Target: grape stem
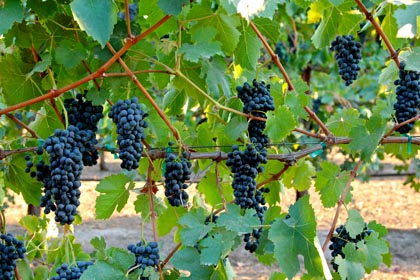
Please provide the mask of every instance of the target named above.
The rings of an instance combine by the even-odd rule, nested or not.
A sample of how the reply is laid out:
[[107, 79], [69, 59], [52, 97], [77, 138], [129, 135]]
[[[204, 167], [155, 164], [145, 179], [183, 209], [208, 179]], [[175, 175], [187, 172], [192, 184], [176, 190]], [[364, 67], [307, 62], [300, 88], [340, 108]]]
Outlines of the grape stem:
[[40, 137], [35, 131], [31, 129], [24, 123], [18, 119], [13, 115], [9, 113], [4, 114], [10, 119], [17, 124], [21, 126], [25, 129], [31, 134], [33, 138], [39, 139]]
[[59, 111], [54, 98], [51, 98], [50, 100], [52, 108], [53, 108], [55, 113], [60, 121], [63, 125], [65, 128], [66, 126], [66, 124], [63, 118], [61, 113]]
[[144, 32], [138, 36], [132, 39], [128, 39], [122, 48], [97, 70], [93, 73], [79, 80], [60, 89], [53, 88], [49, 92], [45, 94], [25, 101], [8, 107], [0, 111], [0, 116], [7, 113], [47, 100], [52, 98], [56, 98], [64, 93], [96, 78], [102, 77], [104, 72], [112, 66], [128, 49], [141, 40], [147, 36], [172, 17], [169, 15], [165, 15], [164, 17]]
[[257, 184], [257, 189], [258, 189], [269, 183], [273, 181], [277, 181], [288, 169], [291, 165], [287, 164], [285, 164], [283, 168], [281, 170], [265, 180], [264, 181]]
[[[118, 60], [120, 64], [133, 81], [153, 107], [171, 131], [177, 141], [181, 140], [180, 139], [178, 132], [171, 122], [160, 108], [153, 98], [150, 95], [144, 87], [137, 78], [136, 76], [122, 59], [119, 56]], [[109, 50], [115, 55], [116, 53], [115, 49], [112, 46], [108, 41], [106, 44]]]
[[416, 115], [418, 116], [409, 119], [396, 125], [388, 132], [382, 137], [381, 143], [384, 143], [385, 138], [387, 138], [395, 131], [399, 128], [407, 124], [417, 120], [418, 119], [420, 119], [420, 115]]
[[131, 22], [129, 21], [131, 21], [130, 17], [129, 6], [128, 0], [125, 0], [125, 18], [127, 26], [127, 36], [130, 38], [132, 38], [131, 27]]
[[15, 277], [16, 280], [21, 280], [21, 278], [19, 272], [17, 264], [14, 269]]
[[161, 264], [161, 268], [163, 268], [169, 261], [173, 256], [179, 249], [182, 245], [182, 243], [181, 242], [177, 244], [171, 251], [167, 256], [165, 259]]
[[356, 176], [359, 169], [363, 162], [363, 160], [359, 160], [355, 167], [353, 169], [350, 173], [350, 175], [345, 187], [337, 203], [337, 205], [335, 215], [329, 231], [327, 235], [326, 239], [322, 247], [324, 254], [328, 246], [328, 244], [333, 234], [336, 227], [341, 208], [343, 205], [346, 197], [350, 189], [351, 185], [351, 183]]
[[366, 19], [370, 21], [379, 35], [382, 39], [390, 53], [390, 56], [394, 61], [399, 68], [400, 64], [398, 57], [398, 52], [396, 52], [387, 36], [386, 35], [383, 31], [378, 22], [376, 21], [371, 12], [368, 11], [366, 7], [362, 2], [361, 0], [355, 0], [356, 3], [365, 15]]

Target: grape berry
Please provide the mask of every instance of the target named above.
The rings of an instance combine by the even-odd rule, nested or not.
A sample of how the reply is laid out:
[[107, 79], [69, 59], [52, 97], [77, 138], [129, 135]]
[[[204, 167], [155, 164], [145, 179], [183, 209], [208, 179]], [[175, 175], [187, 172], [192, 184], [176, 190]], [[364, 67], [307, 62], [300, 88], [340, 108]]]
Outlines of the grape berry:
[[[401, 123], [407, 120], [417, 116], [418, 112], [418, 108], [420, 105], [420, 86], [419, 81], [420, 75], [418, 72], [405, 70], [406, 62], [400, 62], [399, 77], [394, 83], [397, 87], [396, 89], [397, 101], [394, 105], [395, 115], [398, 123]], [[398, 128], [397, 131], [403, 134], [409, 132], [414, 126], [414, 121], [403, 126]]]
[[15, 275], [14, 271], [16, 266], [16, 261], [25, 257], [26, 250], [22, 241], [17, 240], [11, 233], [6, 234], [0, 234], [0, 279], [9, 280], [13, 280]]
[[335, 40], [331, 44], [331, 50], [336, 51], [335, 57], [337, 61], [339, 69], [339, 73], [344, 81], [346, 86], [348, 86], [353, 83], [353, 81], [357, 79], [358, 73], [360, 69], [359, 62], [362, 58], [361, 49], [361, 44], [355, 41], [354, 37], [351, 35], [345, 35], [343, 36], [337, 36]]
[[121, 165], [122, 169], [131, 170], [139, 168], [139, 163], [143, 150], [143, 145], [141, 141], [145, 138], [144, 130], [148, 125], [144, 119], [149, 115], [143, 111], [138, 103], [138, 97], [134, 97], [124, 101], [119, 100], [116, 104], [113, 105], [108, 115], [117, 126], [117, 133], [118, 135], [117, 140], [119, 148], [119, 157], [122, 161]]
[[79, 280], [83, 273], [88, 267], [89, 266], [93, 264], [93, 262], [89, 261], [81, 262], [83, 261], [77, 261], [76, 266], [69, 266], [68, 264], [64, 263], [59, 267], [56, 270], [57, 275], [53, 277], [50, 278], [50, 280]]

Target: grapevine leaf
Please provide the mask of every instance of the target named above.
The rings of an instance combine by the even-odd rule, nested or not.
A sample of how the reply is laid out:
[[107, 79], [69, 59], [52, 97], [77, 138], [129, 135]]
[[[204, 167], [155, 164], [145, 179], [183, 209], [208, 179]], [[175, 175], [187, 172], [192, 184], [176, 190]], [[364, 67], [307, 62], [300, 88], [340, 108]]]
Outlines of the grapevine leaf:
[[206, 265], [217, 265], [220, 259], [226, 257], [229, 252], [234, 244], [236, 233], [232, 232], [228, 232], [224, 232], [212, 234], [210, 233], [208, 237], [204, 238], [199, 244], [201, 252], [200, 256], [201, 256], [200, 260], [201, 264]]
[[266, 130], [267, 134], [271, 141], [276, 143], [281, 142], [284, 138], [290, 134], [292, 130], [296, 127], [297, 123], [293, 113], [292, 113], [288, 107], [284, 106], [279, 106], [275, 111], [275, 113], [271, 112], [270, 111], [267, 115]]
[[179, 219], [179, 223], [184, 227], [180, 233], [183, 244], [187, 246], [192, 246], [204, 237], [214, 226], [214, 224], [210, 223], [208, 225], [204, 224], [206, 216], [203, 208], [199, 208], [195, 211], [192, 211], [187, 214], [183, 216]]
[[[324, 9], [323, 19], [317, 28], [311, 39], [315, 47], [318, 48], [329, 46], [336, 36], [336, 30], [339, 25], [340, 21], [340, 11], [335, 7], [331, 6]], [[316, 4], [321, 5], [325, 5], [325, 1], [320, 1]]]
[[231, 119], [225, 127], [225, 131], [226, 135], [230, 137], [233, 140], [240, 138], [247, 129], [248, 127], [248, 121], [243, 117], [236, 116]]
[[[307, 94], [303, 93], [307, 90], [298, 90], [299, 94], [290, 93], [286, 95], [285, 99], [285, 103], [288, 107], [289, 108], [293, 108], [292, 112], [294, 113], [295, 117], [299, 117], [304, 119], [309, 117], [308, 116], [307, 112], [303, 109], [303, 107], [308, 105], [309, 104], [311, 100], [311, 96]], [[306, 89], [307, 89], [307, 85], [305, 83]]]
[[365, 161], [369, 161], [372, 154], [376, 149], [386, 127], [386, 120], [381, 118], [378, 116], [372, 116], [368, 121], [367, 119], [365, 127], [360, 125], [352, 128], [349, 135], [352, 139], [352, 141], [349, 145], [349, 148], [354, 152], [361, 151], [361, 159]]
[[27, 6], [39, 16], [43, 18], [51, 17], [52, 14], [57, 11], [58, 6], [56, 2], [57, 1], [49, 0], [45, 1], [41, 0], [28, 0], [27, 2]]
[[182, 6], [187, 4], [190, 2], [187, 0], [159, 0], [158, 3], [163, 12], [164, 12], [171, 15], [177, 15], [181, 13], [182, 7]]
[[3, 5], [0, 5], [0, 19], [1, 17], [0, 26], [0, 34], [5, 34], [7, 30], [11, 28], [14, 22], [21, 22], [24, 16], [24, 9], [21, 3], [21, 1], [17, 0], [9, 0], [4, 3], [3, 1]]
[[347, 108], [337, 112], [330, 118], [326, 124], [329, 130], [336, 136], [347, 136], [350, 130], [354, 127], [358, 125], [363, 125], [364, 121], [359, 118], [359, 113], [356, 109], [352, 108]]
[[322, 276], [323, 271], [321, 259], [314, 244], [314, 240], [316, 236], [316, 221], [314, 211], [309, 202], [309, 196], [305, 196], [289, 207], [289, 217], [276, 219], [270, 228], [268, 237], [274, 244], [274, 254], [280, 266], [289, 279], [293, 277], [298, 273], [300, 267], [299, 262], [298, 255], [302, 255], [304, 258], [305, 267], [312, 276]]
[[61, 122], [55, 113], [54, 109], [50, 106], [46, 107], [45, 109], [45, 107], [41, 108], [41, 110], [37, 112], [35, 120], [29, 124], [29, 127], [35, 131], [40, 137], [44, 139], [53, 134], [54, 130], [58, 128], [62, 128], [63, 126]]
[[342, 279], [355, 280], [359, 280], [363, 278], [365, 273], [363, 267], [360, 263], [351, 261], [347, 259], [348, 258], [344, 259], [339, 255], [335, 257], [334, 261], [338, 266], [338, 271]]
[[[129, 190], [133, 188], [134, 184], [128, 176], [124, 174], [120, 173], [120, 174], [113, 175], [106, 177], [97, 185], [96, 190], [101, 194], [97, 197], [95, 206], [96, 212], [96, 219], [105, 219], [109, 218], [116, 209], [119, 213], [126, 204], [128, 200], [129, 194]], [[125, 186], [129, 183], [127, 187]]]
[[[205, 198], [207, 203], [211, 206], [215, 208], [219, 207], [222, 203], [222, 199], [217, 187], [215, 186], [216, 184], [216, 176], [214, 172], [207, 172], [203, 178], [202, 178], [198, 184], [198, 190], [203, 194]], [[223, 193], [227, 192], [231, 194], [229, 196], [233, 195], [232, 194], [232, 188], [230, 185], [226, 184], [225, 185], [221, 185], [221, 187], [223, 191]]]
[[134, 262], [134, 254], [129, 253], [128, 251], [120, 248], [110, 247], [112, 248], [107, 249], [106, 252], [108, 256], [106, 260], [98, 260], [92, 265], [87, 268], [83, 273], [80, 280], [87, 280], [96, 279], [111, 280], [127, 279], [125, 275], [130, 267]]
[[25, 173], [26, 162], [23, 154], [18, 154], [12, 156], [10, 161], [6, 167], [4, 181], [5, 186], [13, 191], [17, 194], [22, 194], [23, 197], [26, 203], [35, 205], [35, 206], [39, 205], [42, 191], [41, 190], [42, 185], [34, 179], [30, 177], [27, 173]]
[[86, 48], [80, 43], [75, 41], [67, 40], [62, 40], [58, 46], [55, 51], [55, 58], [57, 63], [61, 64], [65, 67], [71, 69], [78, 65], [82, 60], [87, 58], [88, 53]]
[[96, 251], [95, 254], [96, 259], [99, 260], [106, 260], [107, 256], [106, 255], [106, 244], [105, 240], [103, 236], [99, 237], [97, 236], [92, 239], [91, 239], [90, 243]]
[[315, 189], [319, 192], [321, 196], [321, 200], [325, 208], [333, 207], [339, 199], [345, 187], [347, 182], [349, 179], [349, 175], [340, 172], [340, 167], [332, 162], [325, 161], [320, 164], [322, 170], [317, 172], [317, 177], [315, 180]]
[[48, 279], [49, 275], [49, 268], [46, 266], [38, 265], [40, 266], [36, 266], [36, 268], [34, 270], [35, 278], [33, 279], [37, 280], [41, 280]]
[[239, 42], [235, 51], [235, 62], [241, 65], [244, 69], [254, 70], [256, 67], [258, 59], [262, 45], [261, 41], [258, 38], [253, 30], [247, 25], [243, 21], [242, 28], [242, 33]]
[[[382, 21], [381, 26], [382, 29], [387, 36], [390, 42], [394, 47], [398, 48], [403, 44], [404, 40], [405, 39], [399, 38], [397, 37], [398, 29], [398, 25], [396, 20], [394, 16], [396, 15], [395, 13], [398, 8], [397, 8], [393, 5], [386, 5], [385, 9], [384, 7], [384, 12], [385, 16]], [[385, 44], [383, 40], [382, 41], [382, 45], [385, 46]]]
[[229, 99], [232, 95], [232, 92], [230, 86], [230, 82], [228, 79], [228, 75], [226, 75], [226, 63], [221, 57], [217, 56], [210, 60], [202, 60], [202, 69], [201, 76], [205, 75], [207, 84], [210, 92], [217, 98], [220, 98], [220, 96], [224, 96]]
[[[24, 63], [17, 55], [5, 55], [0, 61], [0, 84], [3, 90], [2, 93], [4, 102], [9, 106], [15, 105], [22, 102], [26, 101], [41, 95], [38, 86], [41, 83], [39, 75], [34, 75], [30, 77], [27, 77], [27, 73], [31, 71], [34, 65]], [[33, 106], [34, 107], [38, 107], [41, 105]]]
[[19, 272], [19, 277], [20, 275], [21, 279], [29, 280], [33, 280], [34, 278], [34, 274], [31, 269], [29, 260], [26, 258], [25, 258], [22, 260], [17, 262], [16, 267], [17, 268]]
[[[139, 194], [137, 197], [136, 201], [134, 203], [136, 213], [141, 213], [142, 219], [148, 222], [150, 221], [151, 211], [150, 207], [149, 196], [146, 194]], [[165, 211], [165, 207], [162, 202], [162, 200], [158, 198], [154, 195], [152, 195], [153, 202], [155, 211], [158, 216], [164, 212]]]
[[350, 209], [349, 211], [348, 209], [348, 217], [345, 224], [347, 231], [348, 231], [351, 238], [356, 238], [356, 235], [360, 234], [363, 230], [365, 226], [365, 223], [363, 218], [359, 212], [359, 211], [354, 209]]
[[374, 231], [378, 233], [380, 238], [388, 234], [388, 231], [386, 227], [380, 224], [379, 224], [375, 221], [371, 221], [370, 223], [369, 221], [368, 228], [369, 228]]
[[278, 24], [276, 21], [268, 19], [269, 18], [262, 18], [258, 17], [253, 20], [253, 22], [257, 27], [263, 35], [264, 34], [267, 38], [267, 39], [273, 42], [275, 42], [279, 39], [281, 29], [278, 28]]
[[117, 21], [117, 7], [112, 0], [74, 0], [70, 5], [73, 15], [80, 27], [83, 30], [95, 40], [99, 42], [102, 47], [104, 47], [106, 42], [108, 41], [113, 30], [113, 27]]
[[231, 231], [235, 232], [239, 235], [251, 232], [253, 227], [260, 224], [260, 222], [256, 214], [255, 210], [251, 209], [247, 209], [242, 217], [241, 212], [241, 208], [237, 205], [233, 205], [231, 204], [227, 206], [228, 211], [221, 213], [217, 221], [217, 226], [223, 226], [227, 229]]
[[311, 185], [312, 178], [316, 173], [315, 169], [311, 162], [303, 159], [302, 159], [297, 162], [297, 164], [291, 167], [284, 173], [283, 177], [283, 181], [286, 187], [295, 189], [301, 191], [308, 189]]
[[200, 58], [209, 58], [216, 54], [223, 55], [220, 42], [198, 42], [200, 43], [192, 44], [186, 43], [182, 45], [179, 51], [180, 54], [184, 54], [184, 58], [187, 60], [194, 62], [198, 62]]
[[[412, 48], [412, 51], [407, 57], [405, 70], [410, 70], [420, 72], [420, 65], [419, 67], [420, 59], [420, 47], [414, 47], [416, 48]], [[396, 69], [396, 66], [395, 67]]]
[[270, 276], [269, 280], [286, 280], [287, 278], [287, 277], [284, 273], [278, 272], [272, 272]]
[[394, 15], [398, 24], [399, 29], [396, 36], [399, 38], [412, 38], [420, 36], [419, 29], [420, 31], [419, 25], [420, 7], [419, 3], [413, 2], [412, 1], [411, 5], [407, 5], [407, 6], [403, 8], [399, 8], [394, 11]]
[[171, 264], [179, 270], [185, 270], [191, 273], [190, 277], [181, 277], [178, 279], [210, 279], [210, 276], [213, 270], [211, 267], [202, 265], [200, 263], [200, 255], [196, 248], [188, 247], [181, 250], [177, 251], [171, 259]]
[[159, 236], [164, 236], [168, 234], [169, 234], [173, 227], [175, 227], [178, 223], [178, 219], [173, 217], [180, 217], [184, 215], [187, 211], [185, 208], [181, 207], [167, 207], [157, 218], [157, 228]]
[[39, 225], [39, 218], [35, 216], [31, 215], [26, 215], [28, 216], [24, 216], [20, 219], [19, 224], [27, 230], [29, 234], [33, 235], [34, 234], [35, 234]]
[[367, 273], [369, 273], [373, 270], [378, 268], [381, 263], [382, 263], [383, 259], [382, 255], [389, 253], [389, 247], [386, 241], [382, 239], [379, 239], [379, 233], [373, 232], [363, 240], [358, 242], [357, 245], [358, 250], [362, 251], [366, 256], [366, 260], [363, 265]]
[[203, 26], [210, 26], [217, 30], [218, 32], [215, 37], [216, 40], [222, 43], [222, 50], [227, 53], [232, 53], [237, 46], [241, 34], [236, 28], [240, 23], [239, 17], [236, 15], [232, 16], [228, 16], [217, 12], [215, 16], [208, 19], [203, 20]]

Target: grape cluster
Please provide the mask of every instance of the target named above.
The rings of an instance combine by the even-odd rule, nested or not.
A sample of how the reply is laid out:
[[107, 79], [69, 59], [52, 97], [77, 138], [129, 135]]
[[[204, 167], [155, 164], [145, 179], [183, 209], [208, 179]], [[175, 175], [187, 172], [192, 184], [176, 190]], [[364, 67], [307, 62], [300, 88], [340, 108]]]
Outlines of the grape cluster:
[[[260, 144], [248, 144], [244, 151], [240, 151], [237, 145], [232, 145], [232, 152], [228, 152], [228, 159], [226, 162], [234, 176], [232, 186], [234, 190], [235, 202], [238, 205], [243, 209], [254, 208], [261, 223], [264, 224], [264, 213], [267, 209], [263, 195], [264, 192], [269, 192], [266, 188], [257, 189], [256, 181], [255, 179], [259, 172], [263, 172], [263, 168], [260, 164], [267, 162], [266, 155], [266, 149], [262, 148]], [[252, 233], [246, 234], [245, 233], [244, 240], [246, 244], [244, 248], [252, 253], [257, 249], [262, 228], [253, 229]], [[257, 150], [255, 146], [260, 146]]]
[[335, 57], [337, 61], [339, 69], [339, 73], [344, 81], [346, 86], [349, 86], [353, 81], [357, 79], [358, 73], [360, 69], [359, 62], [362, 58], [361, 49], [361, 44], [355, 41], [354, 37], [351, 35], [346, 35], [342, 36], [337, 36], [335, 40], [331, 44], [331, 50], [336, 51]]
[[[366, 224], [362, 232], [363, 233], [357, 234], [355, 238], [351, 238], [349, 234], [344, 225], [340, 225], [340, 226], [336, 228], [336, 232], [331, 239], [331, 243], [329, 247], [330, 250], [332, 250], [331, 254], [333, 258], [339, 255], [343, 258], [345, 258], [345, 255], [342, 250], [348, 242], [349, 243], [356, 243], [362, 240], [363, 240], [373, 232], [372, 230], [367, 227], [367, 225]], [[334, 262], [334, 258], [331, 262], [334, 270], [337, 271], [338, 267], [338, 265]]]
[[[405, 68], [406, 65], [405, 62], [400, 62], [399, 77], [394, 83], [397, 87], [396, 89], [397, 101], [394, 105], [395, 115], [398, 123], [400, 123], [417, 116], [418, 112], [418, 108], [420, 105], [420, 86], [419, 82], [420, 74], [414, 71], [406, 71]], [[398, 128], [397, 131], [401, 133], [408, 133], [414, 126], [414, 121], [403, 126]]]
[[0, 279], [9, 280], [13, 280], [15, 275], [14, 271], [16, 266], [16, 261], [25, 257], [26, 250], [22, 241], [17, 240], [11, 233], [6, 234], [0, 234]]
[[[144, 271], [147, 267], [157, 268], [159, 261], [159, 252], [158, 243], [153, 241], [146, 244], [142, 241], [136, 244], [131, 244], [128, 246], [128, 250], [135, 255], [135, 265], [132, 267], [138, 267]], [[145, 280], [150, 278], [141, 275], [140, 279]]]
[[84, 95], [80, 94], [76, 94], [76, 99], [70, 98], [64, 100], [64, 106], [67, 112], [69, 126], [70, 125], [76, 126], [82, 134], [82, 138], [84, 142], [83, 150], [81, 150], [83, 158], [83, 164], [86, 166], [94, 166], [97, 162], [98, 156], [98, 152], [95, 147], [97, 143], [96, 134], [97, 129], [97, 125], [100, 119], [103, 118], [103, 107], [93, 105], [91, 101], [85, 100]]
[[138, 103], [138, 97], [134, 97], [124, 101], [120, 100], [115, 104], [112, 107], [108, 115], [117, 126], [117, 133], [118, 135], [117, 140], [119, 148], [119, 157], [122, 161], [121, 165], [122, 169], [131, 170], [139, 168], [139, 161], [141, 157], [143, 149], [143, 145], [141, 141], [145, 138], [144, 130], [148, 125], [144, 119], [149, 115], [143, 111]]
[[[129, 9], [129, 16], [131, 21], [133, 21], [137, 15], [138, 11], [138, 4], [135, 2], [131, 4], [130, 3], [128, 7]], [[118, 14], [118, 18], [122, 20], [125, 20], [125, 12], [119, 12]]]
[[50, 278], [50, 280], [79, 280], [83, 273], [88, 267], [88, 266], [93, 265], [93, 262], [89, 261], [77, 261], [75, 266], [69, 266], [68, 264], [64, 263], [59, 267], [56, 270], [57, 275], [53, 277]]
[[50, 173], [46, 184], [44, 184], [44, 194], [41, 199], [40, 207], [45, 207], [43, 211], [47, 214], [51, 211], [55, 211], [55, 220], [63, 225], [72, 223], [77, 212], [76, 208], [80, 203], [79, 198], [81, 193], [79, 189], [81, 185], [80, 178], [83, 167], [82, 154], [80, 151], [83, 147], [84, 143], [82, 139], [81, 133], [77, 127], [73, 126], [69, 126], [67, 130], [56, 130], [53, 135], [47, 138], [43, 146], [50, 158]]
[[177, 157], [174, 153], [167, 153], [164, 163], [165, 165], [165, 170], [164, 174], [165, 182], [165, 195], [168, 199], [170, 205], [177, 207], [182, 205], [186, 205], [189, 196], [185, 191], [189, 186], [184, 182], [190, 179], [191, 172], [191, 168], [192, 164], [188, 159], [188, 154], [184, 151], [181, 158]]
[[[237, 88], [238, 96], [243, 103], [243, 112], [261, 118], [266, 119], [266, 112], [275, 110], [273, 99], [270, 92], [270, 84], [266, 85], [263, 81], [259, 82], [254, 79], [251, 86], [249, 83], [245, 82], [243, 86], [238, 86]], [[249, 123], [248, 128], [248, 132], [251, 142], [261, 144], [261, 148], [265, 148], [269, 141], [268, 137], [262, 133], [266, 127], [266, 122], [252, 119]]]

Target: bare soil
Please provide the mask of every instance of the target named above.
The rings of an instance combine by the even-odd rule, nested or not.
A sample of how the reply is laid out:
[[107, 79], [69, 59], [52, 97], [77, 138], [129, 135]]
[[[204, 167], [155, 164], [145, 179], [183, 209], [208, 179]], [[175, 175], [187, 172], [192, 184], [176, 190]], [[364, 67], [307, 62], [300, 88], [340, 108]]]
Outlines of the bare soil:
[[[375, 220], [388, 228], [389, 232], [386, 238], [390, 243], [393, 256], [392, 266], [389, 268], [384, 266], [368, 275], [364, 279], [420, 279], [420, 194], [411, 189], [403, 184], [405, 178], [394, 176], [390, 177], [373, 178], [369, 183], [362, 183], [357, 180], [353, 182], [353, 199], [348, 208], [354, 208], [359, 210], [366, 221]], [[105, 220], [95, 220], [95, 200], [98, 194], [95, 189], [99, 179], [119, 171], [118, 163], [112, 161], [107, 163], [108, 171], [102, 171], [97, 167], [88, 168], [84, 174], [87, 180], [83, 182], [81, 202], [79, 209], [84, 224], [74, 226], [76, 241], [82, 244], [87, 251], [92, 251], [89, 241], [96, 236], [103, 236], [109, 246], [126, 247], [129, 243], [139, 242], [142, 232], [147, 239], [152, 239], [152, 230], [149, 224], [143, 224], [140, 217], [136, 214], [132, 203], [135, 199], [135, 194], [131, 195], [127, 206], [119, 213], [114, 213], [111, 219]], [[267, 267], [255, 261], [255, 257], [242, 249], [238, 249], [228, 257], [237, 275], [235, 279], [269, 279], [271, 272], [281, 270], [277, 267]], [[324, 209], [317, 194], [310, 190], [311, 201], [315, 211], [319, 229], [318, 236], [322, 245], [331, 224], [335, 209]], [[6, 210], [8, 230], [23, 233], [23, 229], [19, 225], [18, 221], [26, 212], [27, 207], [21, 197], [16, 197], [16, 203]], [[173, 233], [159, 239], [163, 243], [162, 252], [163, 258], [175, 246], [173, 242]], [[293, 190], [287, 190], [282, 196], [281, 206], [286, 211], [289, 205], [294, 203], [295, 195]], [[341, 211], [339, 223], [344, 223], [346, 218], [345, 209]]]

